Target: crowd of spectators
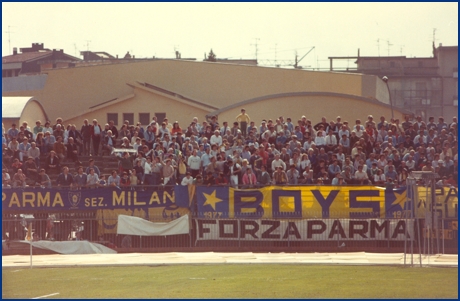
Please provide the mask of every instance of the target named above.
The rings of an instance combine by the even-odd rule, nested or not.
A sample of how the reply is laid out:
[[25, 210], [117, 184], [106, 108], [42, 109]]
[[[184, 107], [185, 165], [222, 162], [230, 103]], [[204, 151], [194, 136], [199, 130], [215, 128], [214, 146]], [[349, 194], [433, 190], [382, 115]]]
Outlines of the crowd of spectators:
[[[412, 171], [432, 171], [440, 176], [438, 184], [445, 186], [457, 186], [458, 165], [457, 142], [457, 117], [447, 124], [441, 116], [436, 123], [432, 116], [426, 124], [419, 115], [412, 122], [408, 115], [401, 124], [399, 119], [388, 120], [383, 115], [376, 121], [371, 114], [365, 120], [343, 121], [339, 115], [335, 120], [328, 120], [323, 116], [319, 122], [313, 121], [304, 116], [293, 122], [291, 118], [280, 117], [276, 119], [261, 120], [257, 125], [243, 109], [234, 121], [225, 121], [220, 124], [215, 116], [208, 121], [199, 122], [196, 116], [186, 127], [181, 127], [177, 121], [171, 124], [166, 118], [160, 122], [154, 117], [148, 125], [132, 125], [126, 120], [118, 129], [112, 121], [102, 126], [94, 119], [91, 124], [86, 119], [79, 130], [75, 124], [64, 126], [60, 117], [53, 126], [48, 120], [43, 126], [38, 120], [32, 130], [25, 121], [18, 129], [16, 124], [2, 131], [3, 165], [2, 187], [24, 187], [28, 185], [92, 188], [104, 186], [131, 187], [139, 185], [149, 186], [166, 185], [230, 185], [236, 187], [255, 187], [269, 185], [359, 185], [400, 186], [406, 184], [406, 179]], [[113, 161], [118, 161], [118, 166], [106, 179], [93, 160], [104, 153], [113, 157]], [[83, 156], [93, 156], [85, 167], [79, 158]], [[55, 182], [50, 180], [49, 173], [59, 174]], [[74, 164], [75, 173], [71, 174], [68, 167]]]

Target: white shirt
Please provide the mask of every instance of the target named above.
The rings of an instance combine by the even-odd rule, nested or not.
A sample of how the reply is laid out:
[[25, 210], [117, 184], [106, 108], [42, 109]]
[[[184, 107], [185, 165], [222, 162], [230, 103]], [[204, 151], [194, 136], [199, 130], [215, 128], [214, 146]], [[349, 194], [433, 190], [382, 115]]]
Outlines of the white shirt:
[[326, 143], [326, 141], [324, 137], [322, 136], [317, 136], [315, 139], [315, 144], [318, 146], [325, 145]]
[[150, 163], [146, 162], [144, 165], [144, 174], [151, 174], [152, 169]]
[[195, 156], [191, 155], [188, 159], [187, 165], [193, 170], [199, 170], [201, 166], [201, 158], [199, 156]]
[[286, 170], [286, 165], [284, 161], [280, 159], [276, 160], [276, 159], [272, 161], [272, 170], [274, 171], [280, 166], [284, 167], [283, 168], [283, 170]]
[[182, 187], [183, 186], [192, 185], [194, 181], [193, 177], [190, 177], [189, 179], [186, 177], [184, 177], [181, 182]]
[[210, 143], [211, 145], [216, 144], [219, 146], [223, 145], [222, 144], [222, 136], [218, 135], [220, 136], [212, 135], [210, 139]]
[[335, 135], [327, 135], [325, 139], [327, 145], [331, 144], [336, 145], [337, 145], [337, 137], [336, 139]]

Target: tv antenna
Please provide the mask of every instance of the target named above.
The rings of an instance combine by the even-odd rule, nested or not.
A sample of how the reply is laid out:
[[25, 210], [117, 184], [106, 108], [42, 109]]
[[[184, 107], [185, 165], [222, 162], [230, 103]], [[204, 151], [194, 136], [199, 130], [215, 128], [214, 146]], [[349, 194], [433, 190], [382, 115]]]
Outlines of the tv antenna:
[[255, 43], [254, 44], [250, 44], [250, 46], [255, 46], [255, 56], [257, 62], [258, 54], [258, 40], [259, 42], [260, 38], [253, 38], [255, 39]]
[[405, 45], [400, 45], [400, 54], [402, 57], [403, 48], [404, 50]]
[[438, 29], [434, 28], [433, 29], [433, 43], [435, 46], [436, 42], [436, 37], [435, 39], [436, 31]]
[[8, 37], [9, 49], [10, 55], [11, 53], [11, 43], [10, 34], [15, 32], [11, 32], [10, 28], [12, 27], [16, 27], [14, 26], [12, 26], [8, 25], [8, 31], [4, 32], [7, 33], [8, 33]]
[[380, 39], [377, 39], [376, 41], [377, 43], [378, 51], [378, 55], [380, 58]]
[[394, 45], [392, 44], [391, 44], [389, 40], [382, 40], [386, 42], [387, 42], [387, 46], [388, 56], [390, 56], [390, 47]]
[[[277, 63], [277, 43], [275, 43], [275, 49], [274, 47], [275, 53], [275, 58], [274, 62], [276, 67], [280, 67], [279, 66]], [[271, 49], [273, 49], [272, 47]]]
[[89, 51], [89, 43], [92, 41], [90, 40], [86, 40], [86, 43], [87, 51]]

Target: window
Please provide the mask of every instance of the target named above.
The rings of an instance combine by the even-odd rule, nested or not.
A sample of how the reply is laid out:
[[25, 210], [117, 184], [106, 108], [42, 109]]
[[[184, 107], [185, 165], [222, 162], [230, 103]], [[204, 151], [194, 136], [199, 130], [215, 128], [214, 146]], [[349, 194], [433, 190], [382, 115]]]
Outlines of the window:
[[118, 113], [107, 113], [107, 123], [112, 120], [114, 123], [114, 125], [118, 125]]
[[390, 67], [393, 68], [395, 67], [395, 62], [393, 61], [390, 62]]
[[123, 113], [123, 123], [127, 120], [129, 123], [129, 125], [133, 125], [134, 123], [134, 114], [132, 113]]
[[160, 125], [163, 121], [165, 117], [166, 119], [166, 113], [155, 113], [155, 116], [157, 117], [157, 121]]
[[424, 82], [417, 82], [416, 85], [416, 89], [415, 93], [417, 98], [422, 98], [426, 99], [427, 98], [426, 94], [427, 95], [426, 83]]
[[139, 121], [142, 125], [146, 125], [150, 124], [150, 113], [139, 113]]

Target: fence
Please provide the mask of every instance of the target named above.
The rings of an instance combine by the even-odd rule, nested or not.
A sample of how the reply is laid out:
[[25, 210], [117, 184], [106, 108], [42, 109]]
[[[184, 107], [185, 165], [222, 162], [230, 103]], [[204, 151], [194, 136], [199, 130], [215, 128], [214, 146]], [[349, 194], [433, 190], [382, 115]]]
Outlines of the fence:
[[[392, 189], [372, 186], [348, 187], [331, 186], [267, 187], [246, 190], [227, 187], [174, 186], [157, 189], [151, 188], [134, 190], [113, 188], [85, 189], [79, 190], [32, 188], [2, 190], [2, 238], [7, 240], [44, 239], [59, 241], [86, 240], [117, 248], [119, 252], [186, 251], [270, 251], [333, 252], [348, 251], [401, 252], [407, 249], [425, 254], [458, 252], [458, 236], [457, 191], [450, 189], [435, 189], [436, 200], [433, 206], [428, 204], [428, 197], [432, 194], [428, 187], [419, 187], [415, 200], [410, 201], [405, 188]], [[147, 236], [117, 234], [118, 215], [132, 216], [153, 222], [169, 222], [185, 215], [189, 216], [188, 234]], [[431, 210], [435, 212], [434, 219]]]
[[[117, 219], [98, 218], [95, 212], [85, 213], [55, 213], [46, 218], [41, 215], [20, 215], [3, 214], [2, 225], [3, 239], [15, 240], [34, 239], [44, 239], [56, 241], [85, 240], [103, 244], [123, 252], [142, 251], [160, 251], [183, 250], [232, 251], [239, 250], [266, 251], [339, 252], [344, 251], [403, 252], [405, 247], [412, 245], [415, 253], [431, 254], [440, 253], [458, 253], [458, 237], [457, 218], [439, 218], [438, 234], [426, 230], [425, 219], [410, 219], [402, 218], [390, 219], [370, 218], [338, 219], [302, 219], [283, 219], [201, 218], [191, 213], [189, 234], [161, 236], [117, 235]], [[153, 221], [164, 219], [164, 215], [149, 217]], [[439, 237], [439, 247], [436, 241]]]

